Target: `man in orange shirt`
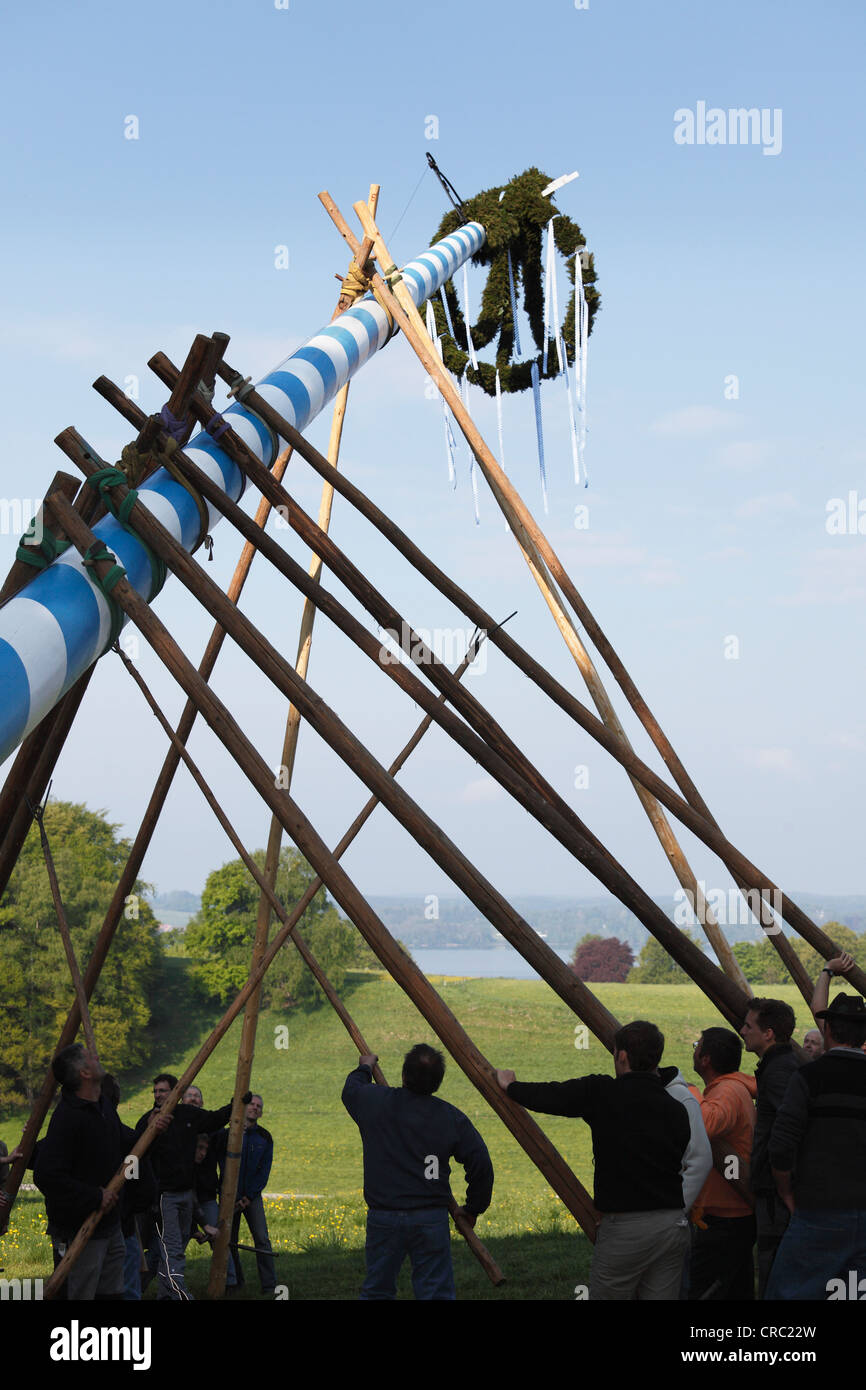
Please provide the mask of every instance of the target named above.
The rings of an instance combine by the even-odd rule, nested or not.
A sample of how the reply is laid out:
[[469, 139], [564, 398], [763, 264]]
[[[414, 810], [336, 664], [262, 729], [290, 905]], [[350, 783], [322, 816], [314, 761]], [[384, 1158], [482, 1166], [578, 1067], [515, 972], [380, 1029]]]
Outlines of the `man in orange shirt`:
[[753, 1207], [745, 1192], [755, 1119], [755, 1079], [739, 1071], [742, 1054], [742, 1040], [730, 1030], [715, 1026], [704, 1031], [694, 1048], [694, 1068], [706, 1086], [701, 1101], [702, 1116], [713, 1150], [715, 1164], [695, 1204], [693, 1215], [702, 1225], [693, 1225], [688, 1300], [754, 1300], [753, 1246], [757, 1235]]

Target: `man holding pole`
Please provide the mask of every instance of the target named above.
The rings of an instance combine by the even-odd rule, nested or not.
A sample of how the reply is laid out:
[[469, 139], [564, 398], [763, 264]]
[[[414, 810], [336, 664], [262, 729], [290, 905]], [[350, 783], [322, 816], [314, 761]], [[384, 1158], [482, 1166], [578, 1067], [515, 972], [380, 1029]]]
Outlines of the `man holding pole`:
[[639, 1019], [619, 1029], [614, 1036], [615, 1077], [599, 1074], [553, 1083], [518, 1082], [512, 1070], [497, 1069], [497, 1080], [510, 1099], [535, 1112], [584, 1118], [592, 1130], [595, 1171], [594, 1199], [602, 1217], [593, 1254], [589, 1290], [590, 1301], [676, 1300], [679, 1295], [684, 1260], [690, 1242], [684, 1187], [692, 1188], [695, 1168], [705, 1177], [710, 1161], [693, 1146], [690, 1118], [685, 1105], [668, 1093], [659, 1072], [665, 1037], [653, 1023]]
[[56, 1256], [62, 1256], [83, 1222], [96, 1210], [103, 1214], [92, 1238], [67, 1276], [67, 1295], [70, 1300], [123, 1299], [125, 1244], [122, 1234], [117, 1196], [105, 1190], [127, 1153], [127, 1133], [109, 1096], [102, 1091], [105, 1071], [96, 1054], [80, 1044], [72, 1044], [56, 1054], [52, 1066], [62, 1094], [35, 1161], [34, 1181], [45, 1197], [48, 1226]]
[[364, 1301], [396, 1299], [397, 1276], [407, 1254], [411, 1259], [413, 1291], [417, 1300], [452, 1300], [456, 1299], [450, 1248], [449, 1206], [451, 1201], [449, 1159], [453, 1157], [466, 1168], [467, 1200], [461, 1211], [471, 1225], [489, 1207], [493, 1186], [493, 1169], [485, 1143], [465, 1114], [435, 1096], [445, 1073], [443, 1054], [428, 1045], [418, 1044], [405, 1055], [400, 1089], [373, 1084], [373, 1070], [378, 1059], [374, 1054], [361, 1055], [358, 1067], [347, 1077], [342, 1094], [343, 1103], [361, 1131], [364, 1160], [364, 1194], [368, 1207], [366, 1250], [367, 1273], [360, 1297]]

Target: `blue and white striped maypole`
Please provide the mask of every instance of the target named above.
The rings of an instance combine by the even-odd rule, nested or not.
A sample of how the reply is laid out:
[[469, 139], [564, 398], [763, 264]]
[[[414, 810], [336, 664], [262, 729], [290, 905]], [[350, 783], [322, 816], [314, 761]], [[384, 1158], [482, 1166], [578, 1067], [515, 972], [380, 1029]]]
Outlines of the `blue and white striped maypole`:
[[[102, 593], [84, 569], [78, 552], [71, 547], [0, 610], [0, 762], [4, 761], [104, 650], [110, 631], [110, 610]], [[257, 384], [256, 389], [276, 411], [302, 432], [341, 388], [393, 335], [388, 316], [372, 295], [367, 294]], [[473, 221], [445, 238], [402, 269], [402, 277], [419, 309], [485, 243], [485, 230]], [[200, 537], [201, 519], [191, 495], [161, 468], [138, 491], [139, 499], [189, 552]], [[109, 515], [94, 528], [96, 535], [115, 553], [140, 597], [150, 601], [153, 585], [151, 565], [141, 542]], [[185, 453], [234, 501], [243, 493], [245, 476], [204, 430], [185, 445]], [[238, 402], [223, 415], [267, 468], [274, 462], [275, 440], [261, 422]], [[222, 516], [207, 503], [211, 529]]]

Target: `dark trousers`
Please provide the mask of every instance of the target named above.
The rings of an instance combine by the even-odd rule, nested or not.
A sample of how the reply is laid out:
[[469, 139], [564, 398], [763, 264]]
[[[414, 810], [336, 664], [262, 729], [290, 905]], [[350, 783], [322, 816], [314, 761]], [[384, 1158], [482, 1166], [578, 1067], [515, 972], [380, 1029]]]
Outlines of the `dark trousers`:
[[[262, 1293], [273, 1293], [276, 1283], [276, 1274], [264, 1209], [262, 1196], [258, 1195], [250, 1200], [249, 1205], [242, 1211], [235, 1212], [232, 1229], [231, 1244], [236, 1245], [239, 1239], [241, 1215], [244, 1216], [255, 1246], [260, 1253], [256, 1254], [257, 1267]], [[244, 1284], [240, 1257], [240, 1253], [235, 1249], [230, 1252], [233, 1259], [238, 1285]]]
[[763, 1300], [778, 1246], [787, 1228], [789, 1220], [789, 1210], [775, 1193], [773, 1195], [757, 1194], [755, 1211], [757, 1236], [758, 1297]]
[[397, 1276], [408, 1253], [411, 1262], [413, 1291], [417, 1300], [452, 1300], [456, 1299], [451, 1258], [449, 1216], [445, 1207], [410, 1210], [369, 1209], [367, 1219], [366, 1252], [367, 1273], [360, 1297], [364, 1301], [391, 1300], [396, 1298]]
[[691, 1301], [706, 1299], [710, 1301], [753, 1300], [755, 1296], [753, 1249], [756, 1237], [756, 1219], [751, 1215], [729, 1218], [704, 1214], [705, 1230], [692, 1227], [690, 1271], [687, 1298]]

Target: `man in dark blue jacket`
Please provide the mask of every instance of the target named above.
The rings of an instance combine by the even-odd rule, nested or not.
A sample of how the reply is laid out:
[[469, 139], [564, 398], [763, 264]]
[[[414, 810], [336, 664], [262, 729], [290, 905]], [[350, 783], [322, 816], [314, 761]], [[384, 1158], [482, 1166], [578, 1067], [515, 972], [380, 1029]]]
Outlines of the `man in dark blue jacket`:
[[366, 1249], [367, 1274], [360, 1296], [362, 1300], [395, 1300], [397, 1277], [407, 1253], [411, 1259], [414, 1296], [420, 1300], [455, 1300], [450, 1244], [449, 1207], [451, 1200], [449, 1158], [454, 1157], [467, 1171], [467, 1195], [463, 1213], [471, 1225], [489, 1207], [493, 1186], [493, 1169], [486, 1146], [465, 1114], [434, 1096], [445, 1074], [443, 1054], [422, 1043], [405, 1054], [401, 1088], [372, 1085], [376, 1055], [360, 1056], [358, 1068], [347, 1076], [341, 1101], [360, 1129], [363, 1145], [365, 1199], [368, 1206]]
[[[264, 1209], [263, 1192], [270, 1174], [273, 1157], [273, 1140], [269, 1131], [258, 1123], [263, 1111], [263, 1101], [260, 1095], [253, 1093], [246, 1107], [241, 1158], [238, 1177], [236, 1210], [233, 1221], [230, 1249], [237, 1282], [241, 1286], [244, 1281], [237, 1245], [239, 1236], [241, 1215], [245, 1216], [256, 1250], [257, 1267], [262, 1293], [268, 1295], [273, 1294], [276, 1284], [276, 1274]], [[226, 1131], [217, 1136], [221, 1142], [221, 1156], [225, 1154]], [[234, 1282], [230, 1277], [227, 1286]]]

